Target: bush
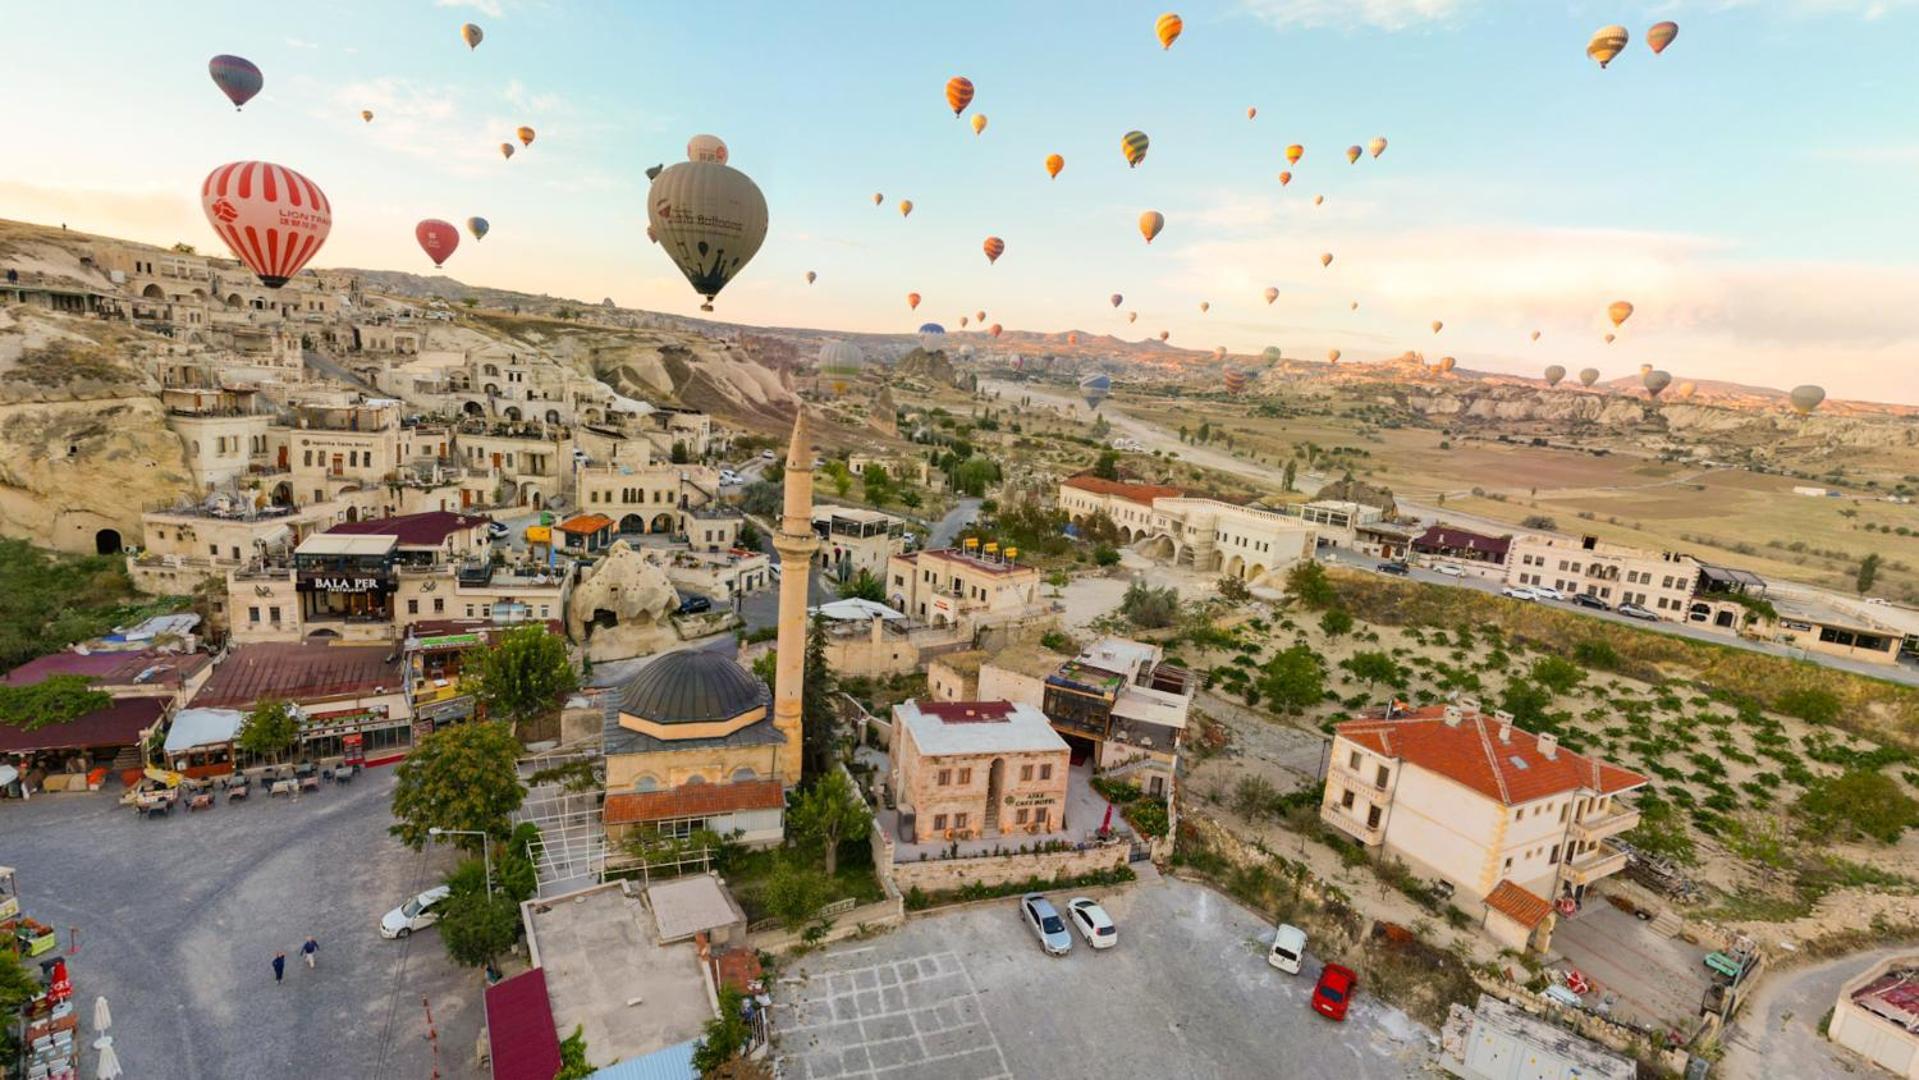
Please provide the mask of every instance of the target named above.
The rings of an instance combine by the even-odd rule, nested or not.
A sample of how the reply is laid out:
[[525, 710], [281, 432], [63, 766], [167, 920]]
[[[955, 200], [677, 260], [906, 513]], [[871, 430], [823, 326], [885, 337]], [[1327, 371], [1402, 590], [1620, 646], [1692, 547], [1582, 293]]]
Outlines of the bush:
[[1338, 594], [1328, 578], [1323, 567], [1317, 561], [1301, 560], [1287, 574], [1287, 592], [1308, 608], [1321, 609], [1332, 606], [1338, 599]]
[[1219, 578], [1216, 585], [1217, 590], [1222, 599], [1235, 604], [1244, 603], [1251, 599], [1251, 590], [1244, 581], [1238, 578], [1227, 575]]
[[1172, 625], [1177, 617], [1179, 604], [1176, 591], [1171, 587], [1154, 588], [1141, 579], [1135, 579], [1122, 597], [1120, 609], [1135, 626], [1146, 629], [1160, 628]]
[[1794, 809], [1802, 818], [1807, 832], [1816, 839], [1868, 837], [1889, 845], [1897, 842], [1904, 831], [1919, 823], [1919, 804], [1903, 791], [1894, 780], [1876, 771], [1855, 769], [1834, 777], [1821, 778], [1813, 782], [1795, 803]]
[[1330, 638], [1338, 638], [1352, 630], [1354, 621], [1352, 616], [1343, 609], [1333, 608], [1326, 611], [1319, 624], [1323, 632]]
[[1042, 647], [1051, 651], [1064, 653], [1073, 651], [1071, 639], [1061, 631], [1051, 630], [1042, 635], [1039, 642]]
[[1594, 639], [1579, 642], [1573, 646], [1573, 660], [1586, 667], [1607, 671], [1616, 671], [1621, 667], [1622, 659], [1610, 643], [1602, 640]]
[[1099, 544], [1094, 548], [1093, 555], [1094, 564], [1100, 567], [1110, 567], [1118, 564], [1121, 560], [1120, 552], [1109, 544]]
[[1540, 658], [1533, 663], [1530, 674], [1533, 681], [1557, 693], [1568, 693], [1585, 680], [1587, 674], [1578, 665], [1560, 657], [1548, 655]]
[[1773, 704], [1776, 711], [1819, 725], [1831, 724], [1840, 715], [1841, 705], [1836, 695], [1829, 691], [1818, 688], [1801, 688], [1783, 691], [1776, 696]]

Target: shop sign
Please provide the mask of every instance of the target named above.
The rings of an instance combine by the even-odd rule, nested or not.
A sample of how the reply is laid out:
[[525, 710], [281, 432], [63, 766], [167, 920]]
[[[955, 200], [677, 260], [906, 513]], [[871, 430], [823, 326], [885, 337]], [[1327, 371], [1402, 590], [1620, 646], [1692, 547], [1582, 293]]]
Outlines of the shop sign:
[[342, 577], [314, 577], [306, 583], [312, 589], [321, 591], [351, 593], [358, 593], [375, 591], [384, 588], [384, 582], [377, 578], [365, 577], [354, 578]]
[[1005, 805], [1016, 807], [1028, 807], [1054, 804], [1057, 796], [1053, 794], [1031, 794], [1025, 795], [1007, 794], [1004, 799]]

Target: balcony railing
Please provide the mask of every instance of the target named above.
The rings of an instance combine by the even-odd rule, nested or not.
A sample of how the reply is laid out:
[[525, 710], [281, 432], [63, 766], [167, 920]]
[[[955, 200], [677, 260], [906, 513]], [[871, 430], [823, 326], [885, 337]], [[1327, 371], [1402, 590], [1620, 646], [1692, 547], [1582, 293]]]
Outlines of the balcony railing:
[[1344, 762], [1333, 762], [1329, 771], [1348, 787], [1358, 790], [1384, 794], [1387, 789], [1385, 784], [1378, 782], [1377, 773], [1374, 769], [1353, 770]]
[[1625, 868], [1629, 857], [1625, 851], [1603, 843], [1599, 848], [1580, 856], [1566, 866], [1566, 877], [1575, 885], [1588, 885]]
[[1366, 845], [1375, 845], [1383, 842], [1383, 825], [1370, 825], [1339, 805], [1331, 804], [1321, 806], [1322, 820]]
[[1635, 807], [1615, 805], [1610, 811], [1600, 815], [1588, 815], [1573, 822], [1571, 831], [1574, 839], [1584, 842], [1596, 842], [1634, 828], [1640, 821], [1640, 811]]

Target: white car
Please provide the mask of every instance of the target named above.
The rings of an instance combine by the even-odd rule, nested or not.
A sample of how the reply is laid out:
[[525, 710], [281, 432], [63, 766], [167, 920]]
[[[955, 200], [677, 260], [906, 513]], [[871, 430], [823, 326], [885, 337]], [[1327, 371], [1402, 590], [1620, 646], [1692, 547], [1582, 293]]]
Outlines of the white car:
[[1526, 586], [1504, 586], [1501, 591], [1504, 596], [1524, 600], [1536, 600], [1540, 598], [1533, 588]]
[[1289, 924], [1282, 924], [1277, 929], [1269, 954], [1269, 964], [1277, 969], [1293, 974], [1299, 974], [1306, 951], [1306, 935], [1302, 930]]
[[1435, 573], [1453, 577], [1464, 577], [1464, 570], [1455, 564], [1447, 563], [1442, 563], [1436, 565], [1432, 568]]
[[1088, 897], [1076, 897], [1068, 901], [1068, 912], [1072, 923], [1089, 945], [1096, 950], [1110, 948], [1117, 944], [1117, 929], [1113, 921], [1097, 902]]
[[1542, 586], [1531, 586], [1534, 599], [1559, 601], [1564, 599], [1563, 595], [1557, 588]]
[[424, 929], [436, 923], [440, 916], [439, 908], [450, 895], [450, 887], [440, 886], [421, 893], [385, 914], [380, 921], [380, 936], [389, 939], [404, 939], [416, 930]]
[[719, 475], [720, 483], [727, 486], [736, 485], [741, 482], [741, 477], [737, 473], [730, 470], [723, 470]]
[[777, 456], [775, 451], [771, 449], [766, 449], [761, 452], [760, 457], [764, 460], [770, 461], [775, 460]]

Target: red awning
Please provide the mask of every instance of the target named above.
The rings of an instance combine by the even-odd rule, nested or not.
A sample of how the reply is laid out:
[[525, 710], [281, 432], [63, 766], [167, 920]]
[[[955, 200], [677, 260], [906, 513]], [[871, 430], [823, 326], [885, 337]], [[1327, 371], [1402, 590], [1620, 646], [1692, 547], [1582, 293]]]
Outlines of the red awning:
[[534, 968], [485, 989], [484, 1002], [493, 1080], [552, 1080], [561, 1067], [560, 1049], [543, 969]]
[[27, 753], [39, 751], [104, 749], [134, 746], [139, 743], [141, 732], [157, 724], [167, 709], [168, 698], [115, 698], [110, 706], [65, 723], [47, 726], [31, 731], [0, 725], [0, 753]]

